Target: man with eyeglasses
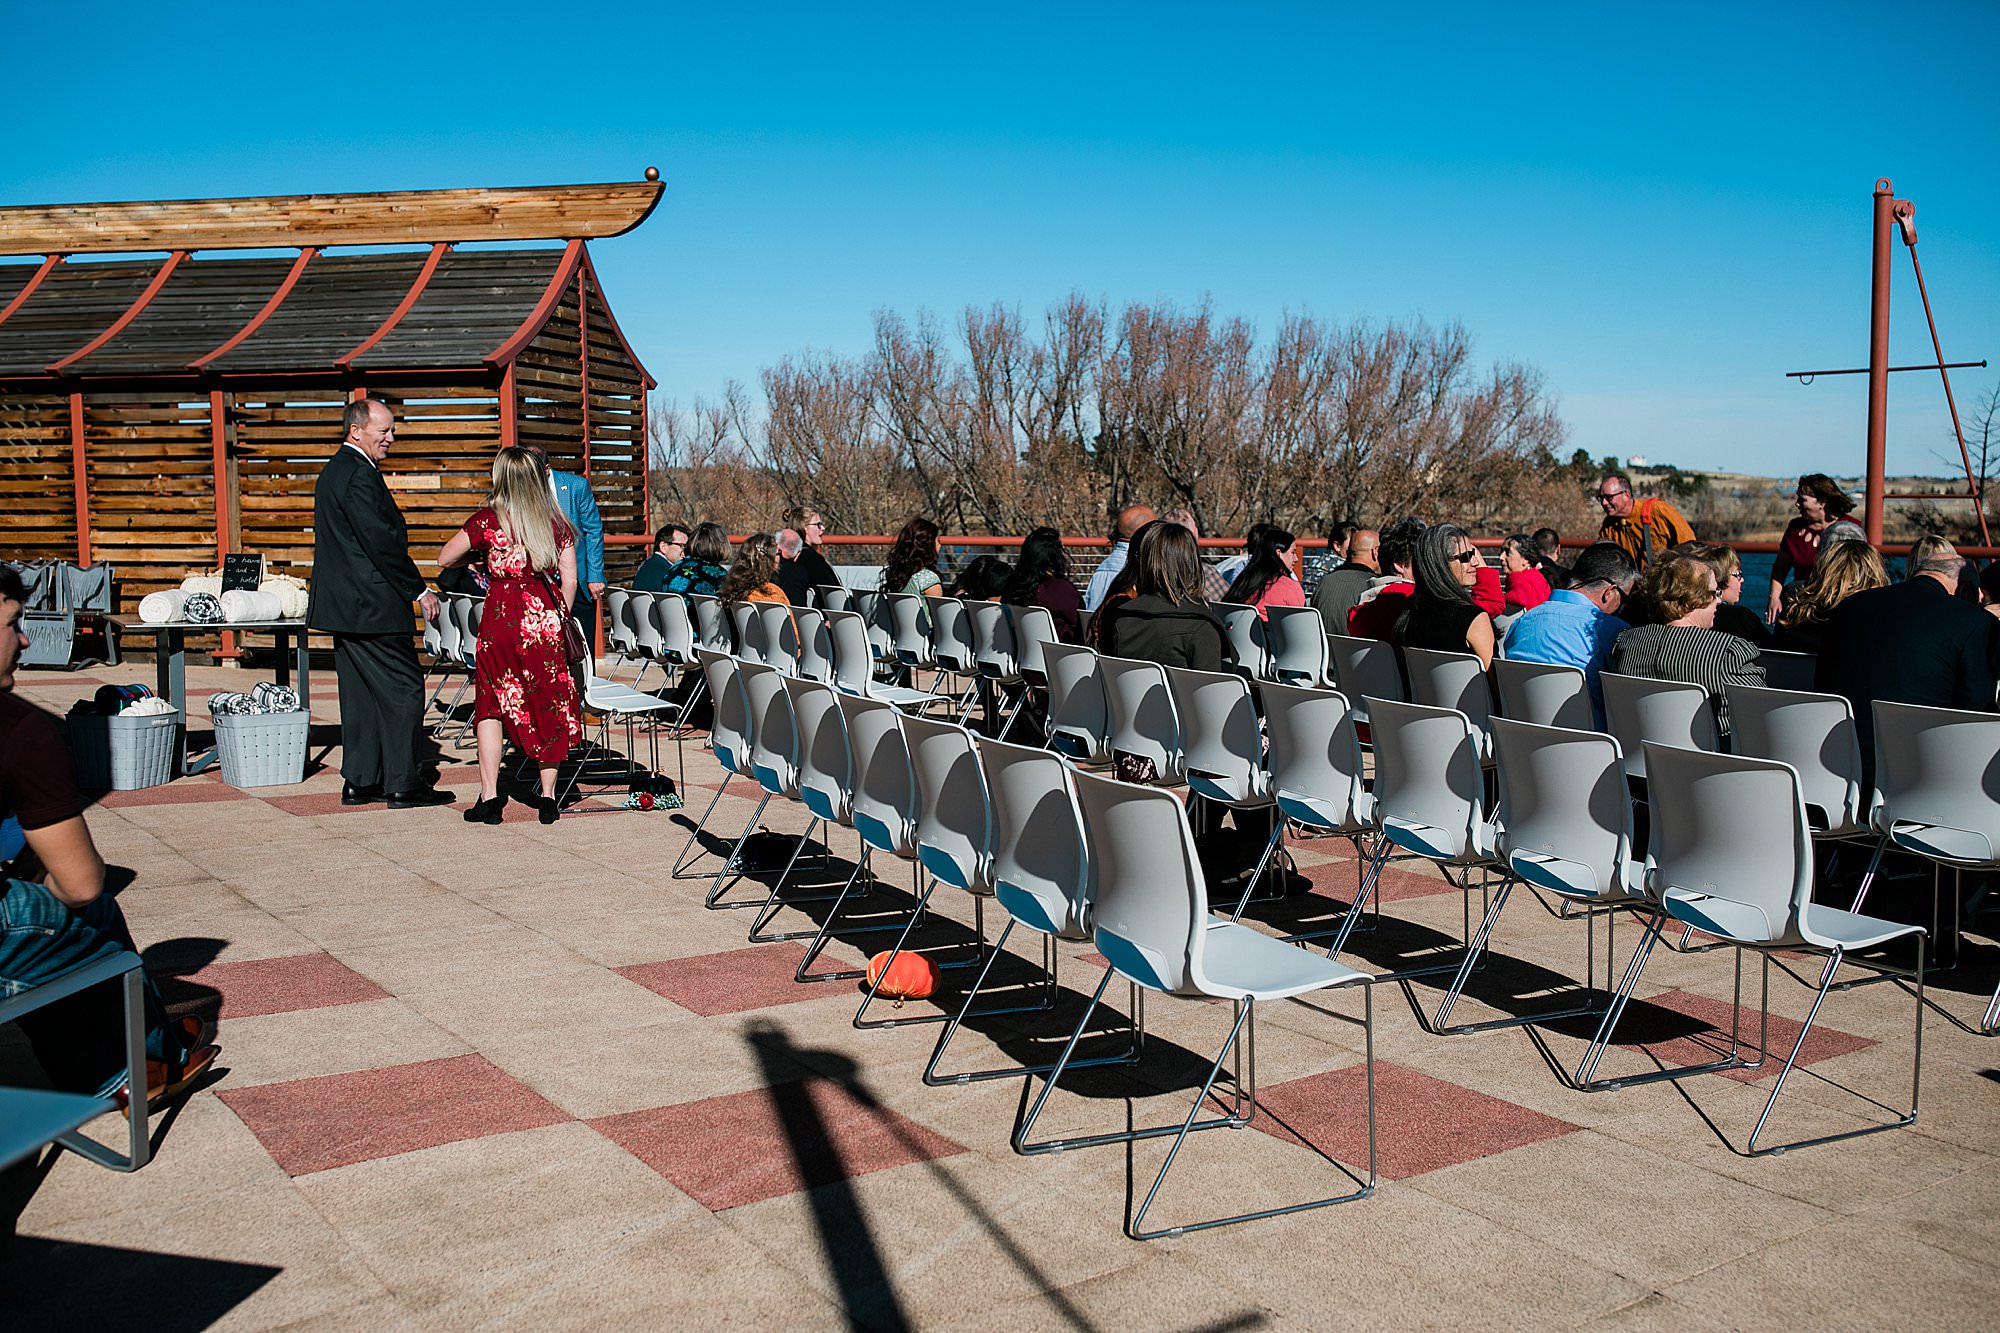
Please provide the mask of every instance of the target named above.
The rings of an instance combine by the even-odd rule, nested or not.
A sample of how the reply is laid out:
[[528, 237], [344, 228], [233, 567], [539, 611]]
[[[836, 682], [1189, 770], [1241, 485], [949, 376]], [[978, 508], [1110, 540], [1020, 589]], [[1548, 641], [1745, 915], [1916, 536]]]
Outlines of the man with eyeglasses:
[[1630, 626], [1619, 616], [1641, 576], [1633, 559], [1618, 545], [1600, 541], [1584, 549], [1571, 568], [1572, 586], [1552, 592], [1549, 599], [1521, 614], [1507, 631], [1502, 652], [1507, 659], [1577, 667], [1584, 672], [1598, 726], [1603, 726], [1603, 707], [1599, 676], [1619, 635]]
[[670, 523], [657, 530], [653, 551], [635, 573], [631, 586], [635, 591], [663, 592], [673, 567], [686, 557], [690, 533], [685, 525]]
[[1614, 473], [1605, 477], [1599, 486], [1595, 497], [1605, 512], [1600, 531], [1600, 540], [1613, 542], [1626, 552], [1643, 573], [1658, 553], [1663, 555], [1679, 544], [1695, 540], [1695, 534], [1684, 516], [1667, 501], [1654, 497], [1635, 499], [1629, 478], [1625, 474]]

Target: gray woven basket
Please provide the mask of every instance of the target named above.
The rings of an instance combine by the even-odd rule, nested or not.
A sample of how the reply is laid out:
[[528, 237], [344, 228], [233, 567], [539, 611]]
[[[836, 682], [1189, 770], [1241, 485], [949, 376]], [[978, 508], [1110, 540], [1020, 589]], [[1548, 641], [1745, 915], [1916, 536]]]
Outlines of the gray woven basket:
[[181, 716], [178, 712], [153, 715], [80, 715], [67, 718], [70, 755], [77, 787], [85, 791], [124, 791], [164, 785], [175, 777], [176, 743]]
[[302, 710], [288, 713], [268, 714], [217, 715], [213, 719], [222, 780], [235, 787], [290, 785], [302, 782], [310, 721], [309, 712]]

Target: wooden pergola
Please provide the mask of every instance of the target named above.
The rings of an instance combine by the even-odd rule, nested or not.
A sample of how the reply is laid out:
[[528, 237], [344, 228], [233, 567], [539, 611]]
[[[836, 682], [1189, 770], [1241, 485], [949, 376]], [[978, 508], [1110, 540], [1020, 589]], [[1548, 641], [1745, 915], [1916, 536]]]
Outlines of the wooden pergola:
[[[400, 416], [397, 443], [383, 470], [409, 521], [413, 555], [424, 563], [483, 499], [494, 449], [519, 442], [544, 445], [556, 467], [588, 475], [610, 532], [646, 530], [646, 392], [656, 385], [624, 338], [605, 298], [585, 241], [631, 231], [657, 206], [663, 187], [650, 169], [644, 181], [597, 185], [0, 208], [0, 256], [39, 256], [0, 264], [0, 557], [116, 564], [121, 609], [234, 551], [261, 551], [273, 569], [306, 574], [312, 558], [312, 487], [339, 434], [341, 406], [364, 393], [392, 403]], [[459, 249], [484, 242], [561, 241], [531, 248]], [[290, 254], [212, 257], [202, 252], [274, 248]]]

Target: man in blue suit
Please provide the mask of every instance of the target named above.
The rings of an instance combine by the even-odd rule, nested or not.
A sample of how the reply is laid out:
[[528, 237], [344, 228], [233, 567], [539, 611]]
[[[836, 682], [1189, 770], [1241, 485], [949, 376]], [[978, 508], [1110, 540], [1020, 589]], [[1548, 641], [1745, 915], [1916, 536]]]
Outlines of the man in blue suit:
[[552, 470], [545, 450], [537, 445], [524, 446], [539, 458], [549, 478], [551, 492], [557, 506], [576, 534], [578, 592], [571, 610], [583, 631], [585, 644], [594, 644], [596, 604], [605, 588], [603, 529], [599, 508], [587, 480], [581, 476]]

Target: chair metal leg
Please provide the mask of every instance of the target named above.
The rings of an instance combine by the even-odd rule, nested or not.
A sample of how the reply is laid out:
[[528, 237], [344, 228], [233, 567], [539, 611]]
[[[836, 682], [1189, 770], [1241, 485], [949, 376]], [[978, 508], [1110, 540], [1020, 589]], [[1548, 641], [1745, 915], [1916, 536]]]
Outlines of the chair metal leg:
[[705, 896], [704, 906], [712, 909], [725, 910], [760, 906], [756, 901], [747, 899], [726, 903], [719, 901], [727, 891], [745, 878], [745, 871], [741, 863], [742, 851], [771, 799], [772, 792], [764, 790], [745, 827], [735, 840], [730, 852], [717, 872]]
[[1143, 1229], [1143, 1218], [1155, 1199], [1189, 1134], [1198, 1128], [1196, 1118], [1210, 1094], [1214, 1082], [1247, 1023], [1247, 1043], [1251, 1048], [1251, 1115], [1255, 1114], [1254, 1067], [1255, 1000], [1238, 1001], [1231, 1031], [1187, 1117], [1183, 1123], [1152, 1186], [1137, 1211], [1126, 1221], [1125, 1232], [1130, 1238], [1142, 1241], [1310, 1210], [1369, 1197], [1376, 1187], [1374, 1074], [1372, 1007], [1372, 986], [1364, 985], [1364, 1029], [1367, 1041], [1366, 1068], [1366, 1111], [1369, 1128], [1369, 1158], [1367, 1179], [1357, 1189], [1341, 1195], [1151, 1230]]
[[[812, 973], [809, 969], [831, 938], [842, 909], [857, 883], [865, 876], [871, 885], [874, 881], [872, 869], [872, 848], [863, 840], [860, 845], [854, 869], [829, 910], [827, 917], [795, 969], [794, 980], [801, 983], [850, 980], [866, 976], [866, 969], [844, 969], [830, 972]], [[851, 928], [849, 933], [856, 934], [880, 933], [904, 928], [905, 922], [899, 919], [888, 923]]]
[[1654, 946], [1658, 943], [1669, 920], [1656, 914], [1647, 920], [1644, 930], [1597, 1029], [1569, 1083], [1579, 1091], [1604, 1091], [1709, 1072], [1760, 1067], [1768, 1040], [1768, 967], [1765, 973], [1758, 1061], [1745, 1061], [1740, 1054], [1742, 951], [1737, 951], [1730, 1055], [1716, 1061], [1669, 1068], [1658, 1068], [1630, 1075], [1600, 1080], [1594, 1078], [1596, 1066], [1609, 1045]]
[[[950, 1074], [937, 1073], [945, 1051], [967, 1017], [973, 1014], [973, 1005], [993, 966], [997, 962], [1016, 923], [1011, 918], [988, 954], [986, 961], [960, 1008], [941, 1033], [922, 1077], [928, 1086], [964, 1085], [974, 1082], [1049, 1073], [1054, 1064], [1032, 1066], [1016, 1065]], [[1054, 936], [1042, 935], [1047, 1001], [1033, 1007], [1038, 1011], [1052, 1010], [1059, 992], [1059, 953]], [[1130, 1064], [1138, 1059], [1141, 1049], [1141, 1034], [1134, 1028], [1132, 1040], [1126, 1051], [1118, 1055], [1071, 1061], [1071, 1067], [1088, 1067], [1115, 1064]]]
[[[684, 873], [703, 856], [711, 854], [704, 849], [697, 849], [697, 841], [707, 822], [735, 776], [733, 772], [725, 771], [723, 784], [718, 788], [688, 837], [670, 870], [670, 878], [677, 879], [702, 878], [707, 873], [698, 874]], [[688, 852], [695, 848], [695, 854], [691, 859]]]
[[761, 905], [748, 933], [747, 940], [751, 943], [778, 942], [815, 937], [817, 929], [770, 933], [764, 933], [764, 927], [785, 907], [840, 900], [845, 895], [845, 891], [788, 898], [781, 897], [782, 888], [796, 866], [805, 847], [810, 843], [814, 831], [826, 825], [822, 817], [814, 816], [803, 835], [798, 838], [787, 864]]
[[[1336, 960], [1362, 916], [1363, 911], [1373, 896], [1380, 875], [1393, 845], [1387, 837], [1379, 837], [1376, 852], [1368, 871], [1328, 951], [1327, 957]], [[1400, 969], [1374, 975], [1376, 981], [1403, 981], [1457, 971], [1460, 963], [1441, 963]], [[1464, 946], [1470, 951], [1471, 934], [1468, 896]], [[1453, 884], [1448, 870], [1443, 870], [1446, 881]], [[1457, 885], [1468, 894], [1470, 890], [1467, 885]]]
[[[917, 904], [895, 945], [891, 949], [880, 973], [868, 986], [866, 993], [852, 1020], [857, 1029], [885, 1028], [947, 1021], [952, 1015], [942, 1012], [869, 1020], [865, 1017], [891, 967], [906, 945], [910, 934], [921, 921], [930, 899], [941, 882], [934, 874], [926, 874], [920, 863], [916, 873], [919, 879], [928, 879], [928, 885], [922, 890]], [[975, 897], [975, 935], [972, 958], [963, 961], [941, 964], [940, 968], [962, 968], [980, 962], [989, 951], [984, 935], [984, 896]], [[983, 1011], [987, 1015], [1029, 1012], [1045, 1006], [1030, 1005]]]
[[[123, 1173], [137, 1171], [150, 1161], [151, 1147], [146, 1089], [146, 1032], [141, 968], [135, 963], [120, 978], [125, 1024], [124, 1054], [127, 1072], [126, 1093], [129, 1112], [126, 1131], [127, 1145], [123, 1154], [89, 1137], [79, 1129], [60, 1135], [55, 1141], [65, 1149], [105, 1167]], [[113, 1108], [108, 1097], [104, 1105], [107, 1111]]]

